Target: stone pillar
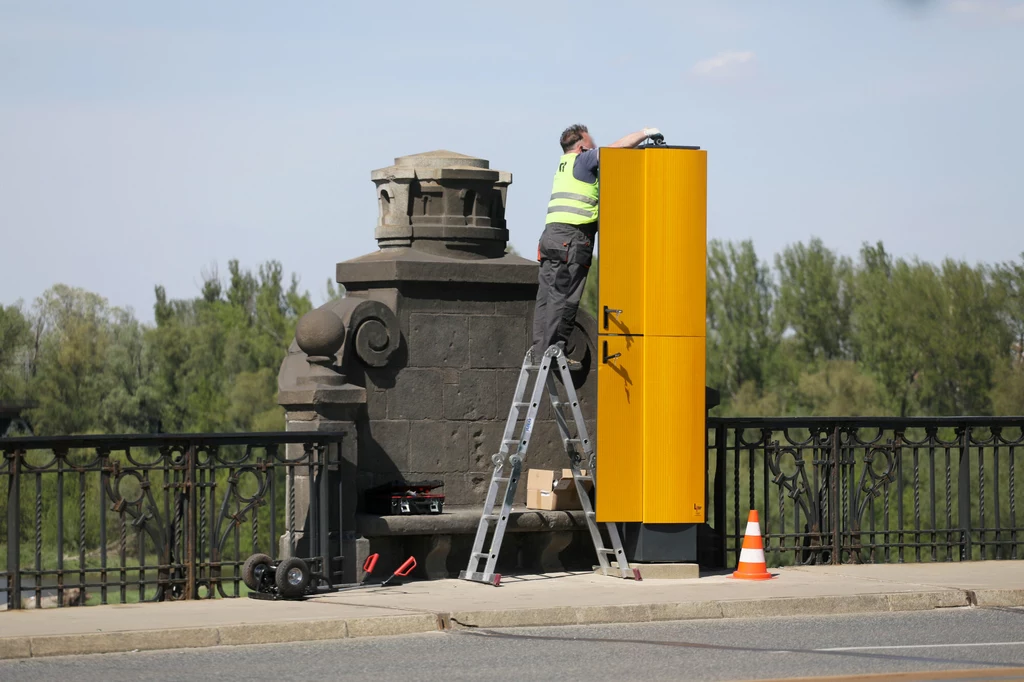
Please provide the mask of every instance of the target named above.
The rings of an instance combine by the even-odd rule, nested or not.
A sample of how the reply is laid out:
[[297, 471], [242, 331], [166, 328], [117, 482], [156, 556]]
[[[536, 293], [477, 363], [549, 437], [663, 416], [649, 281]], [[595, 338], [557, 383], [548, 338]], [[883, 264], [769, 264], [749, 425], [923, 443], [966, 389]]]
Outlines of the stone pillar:
[[[512, 174], [492, 169], [487, 161], [443, 150], [398, 158], [392, 166], [371, 172], [380, 211], [375, 232], [379, 250], [337, 265], [336, 281], [344, 285], [347, 295], [304, 316], [279, 377], [281, 404], [287, 408], [288, 429], [353, 431], [356, 438], [346, 439], [348, 470], [346, 532], [359, 532], [358, 517], [363, 508], [362, 493], [370, 487], [398, 479], [443, 481], [448, 509], [482, 504], [524, 354], [531, 344], [533, 310], [537, 287], [537, 262], [506, 253], [505, 201]], [[567, 352], [584, 366], [574, 378], [591, 434], [596, 434], [597, 322], [581, 310]], [[562, 468], [568, 464], [549, 404], [539, 414], [527, 458], [527, 467]], [[522, 227], [539, 237], [543, 224]], [[520, 504], [526, 499], [524, 483], [516, 493]]]
[[[345, 436], [340, 445], [341, 451], [342, 500], [331, 500], [332, 556], [343, 554], [345, 559], [343, 570], [347, 581], [355, 572], [354, 521], [356, 510], [358, 467], [358, 447], [357, 424], [366, 407], [366, 389], [351, 383], [343, 369], [346, 362], [358, 361], [370, 365], [384, 366], [400, 345], [397, 321], [390, 309], [380, 303], [356, 298], [344, 298], [330, 303], [304, 316], [297, 326], [295, 338], [280, 371], [278, 402], [286, 408], [286, 427], [288, 431], [342, 432]], [[287, 529], [281, 540], [281, 556], [294, 553], [305, 556], [312, 554], [305, 542], [304, 531], [308, 524], [309, 500], [309, 477], [304, 468], [298, 467], [295, 477], [295, 521], [296, 537], [290, 538]], [[342, 504], [347, 526], [340, 550], [335, 554], [337, 504]], [[299, 459], [303, 453], [301, 446], [289, 446], [288, 458]], [[292, 491], [288, 484], [285, 499], [291, 499]], [[331, 482], [330, 491], [338, 490], [336, 483]]]

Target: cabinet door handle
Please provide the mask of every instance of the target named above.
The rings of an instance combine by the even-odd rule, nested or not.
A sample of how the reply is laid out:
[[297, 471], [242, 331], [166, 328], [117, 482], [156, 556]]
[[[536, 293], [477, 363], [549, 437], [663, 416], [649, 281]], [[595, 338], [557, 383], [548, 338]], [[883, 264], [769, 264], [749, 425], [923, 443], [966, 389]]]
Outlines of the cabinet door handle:
[[624, 312], [620, 309], [612, 309], [607, 306], [604, 306], [604, 314], [603, 318], [604, 328], [607, 329], [609, 324], [609, 315], [612, 314], [618, 315]]
[[606, 364], [610, 360], [620, 357], [622, 353], [618, 353], [608, 356], [608, 342], [604, 340], [603, 345], [603, 355], [602, 362]]

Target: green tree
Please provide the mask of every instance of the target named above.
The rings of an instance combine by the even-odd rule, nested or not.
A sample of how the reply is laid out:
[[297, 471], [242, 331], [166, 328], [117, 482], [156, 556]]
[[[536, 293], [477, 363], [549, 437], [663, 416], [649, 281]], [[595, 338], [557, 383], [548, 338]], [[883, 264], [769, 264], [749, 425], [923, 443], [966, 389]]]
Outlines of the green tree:
[[788, 247], [774, 259], [779, 278], [776, 325], [780, 332], [790, 329], [794, 332], [796, 346], [802, 359], [812, 361], [820, 359], [830, 360], [849, 356], [852, 297], [852, 262], [847, 258], [841, 258], [825, 246], [820, 239], [814, 237], [806, 247], [802, 242]]
[[915, 292], [911, 282], [914, 273], [905, 262], [895, 263], [880, 242], [873, 246], [865, 244], [861, 251], [861, 262], [854, 279], [855, 289], [853, 319], [855, 359], [864, 363], [865, 369], [872, 373], [883, 386], [889, 409], [897, 411], [900, 416], [908, 416], [915, 394], [917, 374], [925, 365], [925, 355], [920, 346], [920, 333], [915, 323], [923, 292]]
[[153, 363], [151, 350], [146, 342], [146, 329], [130, 312], [114, 308], [110, 313], [111, 319], [108, 329], [109, 339], [104, 369], [103, 393], [99, 405], [97, 428], [104, 433], [145, 433], [154, 431], [159, 423], [160, 405], [159, 397], [153, 385]]
[[990, 414], [992, 378], [997, 358], [1005, 361], [1011, 344], [1011, 334], [998, 310], [989, 269], [984, 266], [974, 267], [947, 259], [940, 269], [924, 264], [916, 264], [918, 290], [917, 323], [918, 335], [916, 342], [925, 354], [925, 365], [921, 374], [921, 403], [926, 413], [939, 415]]
[[325, 303], [346, 297], [347, 292], [346, 287], [342, 284], [336, 283], [329, 278], [326, 281], [326, 286], [325, 290], [326, 296], [324, 300]]
[[1006, 355], [996, 355], [993, 373], [992, 403], [995, 414], [1006, 415], [1024, 415], [1024, 252], [1020, 256], [1021, 262], [1006, 262], [996, 266], [994, 276], [1000, 314], [1010, 338], [1010, 346]]
[[1024, 363], [1017, 362], [1011, 366], [1001, 368], [996, 373], [993, 379], [993, 387], [991, 395], [993, 410], [995, 415], [1018, 416], [1024, 415]]
[[0, 305], [0, 400], [24, 400], [28, 374], [28, 357], [32, 337], [30, 320], [25, 316], [20, 301], [10, 306]]
[[881, 416], [887, 413], [882, 387], [874, 378], [862, 372], [852, 360], [830, 360], [822, 363], [818, 368], [802, 373], [799, 378], [793, 410], [797, 415], [822, 416]]
[[765, 386], [768, 368], [773, 361], [779, 342], [778, 334], [772, 327], [771, 321], [775, 290], [767, 264], [759, 261], [751, 241], [747, 240], [737, 245], [714, 240], [708, 244], [707, 269], [707, 374], [709, 385], [716, 388], [725, 396], [733, 395], [745, 382], [752, 381], [757, 388]]
[[275, 261], [264, 263], [255, 272], [243, 270], [235, 260], [229, 262], [227, 286], [222, 285], [215, 272], [206, 273], [202, 297], [189, 301], [169, 301], [162, 287], [157, 287], [155, 313], [157, 325], [148, 337], [153, 353], [155, 391], [161, 397], [163, 429], [169, 431], [235, 431], [284, 429], [283, 411], [276, 403], [276, 375], [300, 317], [312, 308], [308, 293], [300, 293], [296, 277], [285, 287], [282, 266]]
[[59, 284], [46, 291], [35, 303], [35, 310], [38, 345], [35, 374], [32, 379], [31, 393], [37, 405], [29, 413], [39, 435], [66, 435], [87, 433], [97, 427], [99, 406], [104, 394], [104, 372], [110, 336], [107, 301], [96, 294]]
[[997, 265], [994, 272], [995, 286], [999, 301], [1000, 315], [1012, 338], [1011, 352], [1012, 358], [1016, 363], [1024, 363], [1024, 251], [1020, 255], [1021, 263], [1011, 261]]

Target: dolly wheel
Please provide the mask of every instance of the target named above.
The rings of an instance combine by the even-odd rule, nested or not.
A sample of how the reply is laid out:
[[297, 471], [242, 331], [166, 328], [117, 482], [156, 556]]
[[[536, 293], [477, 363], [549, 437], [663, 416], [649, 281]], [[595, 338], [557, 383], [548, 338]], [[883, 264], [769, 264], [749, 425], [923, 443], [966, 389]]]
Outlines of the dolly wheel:
[[246, 560], [242, 568], [242, 579], [244, 583], [250, 590], [257, 591], [261, 583], [260, 579], [262, 572], [258, 570], [258, 567], [263, 566], [265, 570], [269, 569], [272, 562], [271, 558], [267, 555], [258, 553], [251, 556]]
[[280, 594], [285, 597], [298, 597], [305, 593], [311, 579], [311, 573], [305, 561], [297, 557], [293, 557], [281, 561], [277, 568], [275, 578], [277, 587]]

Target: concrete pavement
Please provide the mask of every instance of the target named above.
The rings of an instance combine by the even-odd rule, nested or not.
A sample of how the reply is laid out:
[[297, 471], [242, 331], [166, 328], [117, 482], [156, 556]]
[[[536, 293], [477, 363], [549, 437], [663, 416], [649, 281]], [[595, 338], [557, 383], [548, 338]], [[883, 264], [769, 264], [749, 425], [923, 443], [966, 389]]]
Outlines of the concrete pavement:
[[0, 659], [301, 641], [418, 633], [463, 627], [502, 627], [647, 622], [681, 620], [902, 611], [977, 606], [1024, 606], [1024, 560], [938, 564], [866, 565], [772, 569], [773, 581], [735, 581], [723, 573], [685, 580], [649, 579], [638, 582], [583, 573], [503, 577], [501, 588], [455, 580], [429, 581], [322, 596], [301, 602], [230, 599], [0, 612]]

